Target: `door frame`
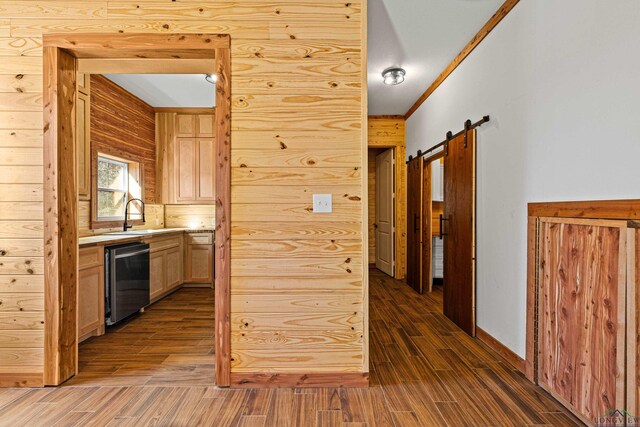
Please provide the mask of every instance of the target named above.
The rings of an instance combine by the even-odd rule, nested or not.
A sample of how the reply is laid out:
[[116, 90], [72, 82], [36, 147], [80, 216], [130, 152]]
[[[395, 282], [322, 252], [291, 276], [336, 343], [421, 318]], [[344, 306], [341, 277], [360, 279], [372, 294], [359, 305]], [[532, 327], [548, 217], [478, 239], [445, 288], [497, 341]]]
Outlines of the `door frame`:
[[77, 326], [78, 235], [77, 225], [78, 205], [75, 150], [76, 146], [75, 113], [78, 58], [108, 59], [112, 62], [121, 59], [215, 59], [216, 83], [216, 136], [217, 140], [216, 191], [215, 290], [215, 353], [216, 367], [215, 384], [223, 387], [230, 386], [230, 266], [231, 102], [230, 36], [205, 34], [126, 34], [117, 33], [45, 34], [43, 40], [44, 166], [44, 239], [45, 259], [44, 282], [45, 301], [44, 308], [44, 385], [58, 385], [76, 374], [78, 357]]
[[[367, 148], [380, 149], [393, 149], [394, 161], [394, 175], [395, 209], [394, 226], [395, 230], [394, 247], [394, 279], [404, 279], [406, 271], [406, 222], [407, 196], [406, 187], [407, 167], [404, 160], [406, 157], [406, 149], [404, 144], [384, 143], [372, 143], [369, 141]], [[369, 161], [367, 154], [367, 162]]]
[[422, 272], [423, 292], [432, 292], [433, 288], [433, 249], [432, 239], [433, 225], [432, 221], [433, 209], [433, 195], [432, 164], [437, 161], [443, 158], [445, 154], [444, 149], [428, 157], [424, 158], [423, 165], [423, 208], [422, 212], [423, 218], [423, 253]]

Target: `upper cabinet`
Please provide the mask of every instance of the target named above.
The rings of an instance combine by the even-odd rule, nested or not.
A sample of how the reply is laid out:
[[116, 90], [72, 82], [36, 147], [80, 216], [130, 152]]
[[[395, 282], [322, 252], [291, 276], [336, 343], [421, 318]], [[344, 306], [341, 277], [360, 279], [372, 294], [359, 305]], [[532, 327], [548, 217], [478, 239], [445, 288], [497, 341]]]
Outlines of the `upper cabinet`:
[[159, 156], [158, 161], [158, 181], [167, 188], [162, 188], [162, 203], [169, 204], [212, 204], [215, 200], [215, 157], [214, 114], [182, 114], [160, 113], [157, 117], [157, 140]]
[[90, 169], [90, 74], [78, 74], [77, 85], [77, 95], [76, 124], [77, 134], [76, 145], [78, 180], [78, 195], [80, 200], [89, 200], [91, 191]]

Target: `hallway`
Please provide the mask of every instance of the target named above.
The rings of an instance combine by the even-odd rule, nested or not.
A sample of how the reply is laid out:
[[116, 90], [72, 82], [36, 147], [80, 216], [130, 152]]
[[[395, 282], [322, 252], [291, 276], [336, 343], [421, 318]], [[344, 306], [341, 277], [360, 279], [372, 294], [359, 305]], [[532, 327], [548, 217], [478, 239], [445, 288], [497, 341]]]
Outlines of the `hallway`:
[[[91, 356], [100, 343], [97, 339], [82, 347], [80, 375], [59, 388], [0, 390], [0, 426], [73, 426], [136, 425], [183, 426], [190, 425], [229, 426], [472, 426], [564, 426], [577, 425], [571, 415], [539, 388], [531, 384], [484, 345], [461, 332], [441, 314], [441, 290], [429, 295], [418, 295], [406, 285], [372, 269], [370, 275], [370, 335], [371, 387], [367, 389], [289, 389], [233, 390], [208, 387], [213, 371], [208, 358], [211, 333], [202, 330], [212, 326], [212, 300], [198, 294], [199, 290], [182, 290], [148, 309], [146, 313], [130, 322], [113, 335], [128, 333], [131, 340], [126, 346], [106, 347], [118, 355], [107, 364]], [[174, 322], [173, 330], [162, 329]]]

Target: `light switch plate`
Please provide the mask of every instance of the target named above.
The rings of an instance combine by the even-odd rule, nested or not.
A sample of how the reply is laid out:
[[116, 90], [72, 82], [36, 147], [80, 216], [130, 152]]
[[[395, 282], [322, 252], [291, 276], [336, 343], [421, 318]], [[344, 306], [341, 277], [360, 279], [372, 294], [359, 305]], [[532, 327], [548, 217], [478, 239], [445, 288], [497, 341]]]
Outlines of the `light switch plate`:
[[313, 194], [313, 213], [332, 213], [332, 194]]

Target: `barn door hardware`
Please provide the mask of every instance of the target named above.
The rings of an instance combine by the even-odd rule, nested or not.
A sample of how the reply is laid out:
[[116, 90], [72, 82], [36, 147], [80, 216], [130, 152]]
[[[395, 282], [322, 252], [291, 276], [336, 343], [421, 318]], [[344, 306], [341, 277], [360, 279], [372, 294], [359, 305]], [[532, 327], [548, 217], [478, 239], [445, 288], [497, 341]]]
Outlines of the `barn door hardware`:
[[[465, 148], [467, 145], [467, 133], [472, 130], [490, 121], [490, 117], [491, 116], [487, 115], [473, 124], [469, 119], [465, 123], [464, 129], [457, 133], [451, 135], [451, 131], [447, 133], [447, 139], [433, 146], [427, 150], [423, 152], [420, 149], [417, 154], [417, 157], [424, 156], [444, 146], [445, 154], [448, 154], [446, 144], [447, 146], [448, 141], [461, 135], [464, 133], [465, 137]], [[413, 156], [409, 156], [409, 161], [413, 160]]]
[[446, 135], [446, 139], [444, 145], [445, 156], [448, 156], [449, 141], [451, 140], [453, 136], [451, 131], [448, 131]]
[[468, 134], [472, 124], [470, 119], [465, 122], [464, 129], [464, 148], [467, 148], [468, 142]]
[[439, 239], [442, 240], [443, 240], [443, 236], [447, 235], [443, 231], [443, 229], [444, 221], [448, 221], [447, 220], [442, 213], [439, 216]]

